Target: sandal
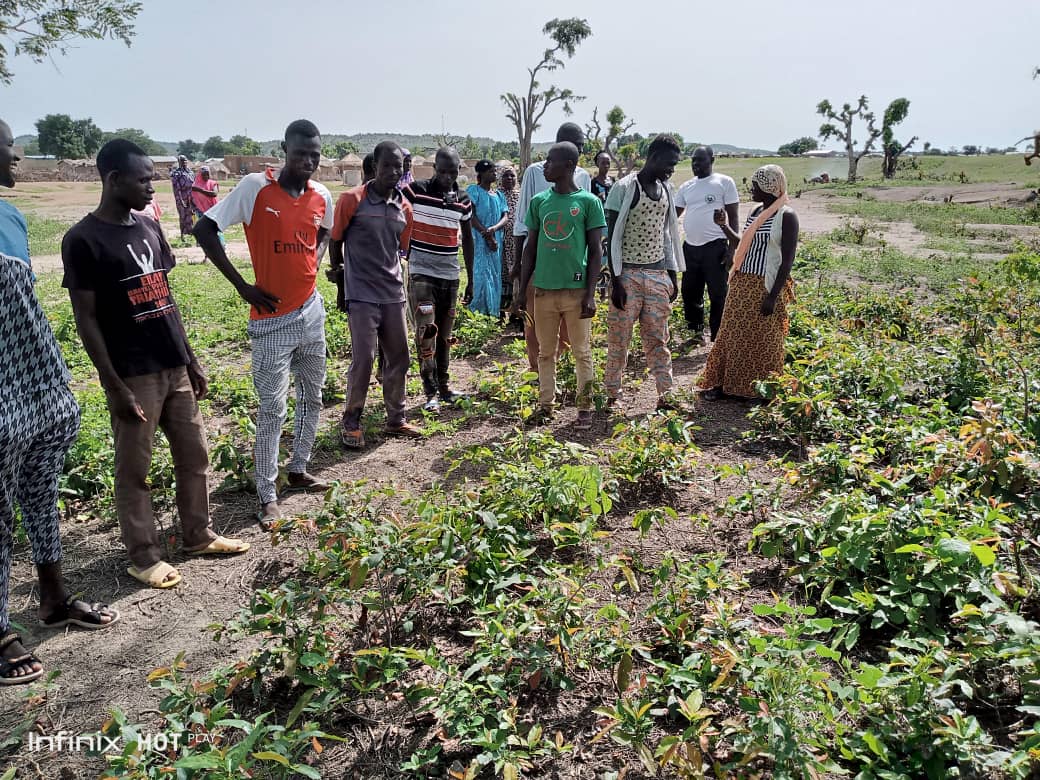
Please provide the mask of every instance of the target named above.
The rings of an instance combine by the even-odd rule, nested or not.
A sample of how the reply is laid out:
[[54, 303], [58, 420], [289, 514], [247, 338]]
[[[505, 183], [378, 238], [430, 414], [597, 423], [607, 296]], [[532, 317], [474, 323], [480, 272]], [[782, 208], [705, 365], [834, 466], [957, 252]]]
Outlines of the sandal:
[[592, 426], [592, 420], [593, 418], [591, 410], [580, 410], [577, 415], [575, 426], [575, 430], [589, 430]]
[[127, 567], [127, 573], [142, 583], [153, 588], [162, 589], [172, 588], [181, 582], [183, 578], [175, 568], [165, 561], [160, 561], [140, 571], [134, 566]]
[[[17, 685], [26, 684], [38, 679], [44, 675], [44, 670], [38, 658], [32, 652], [25, 652], [24, 654], [10, 658], [0, 656], [0, 685]], [[0, 640], [0, 655], [14, 643], [21, 643], [21, 636], [11, 631]], [[12, 672], [16, 669], [26, 667], [33, 664], [39, 664], [41, 668], [23, 675], [13, 676]]]
[[228, 538], [219, 535], [201, 547], [184, 548], [184, 552], [189, 555], [195, 556], [204, 555], [234, 555], [246, 552], [250, 549], [251, 545], [247, 542], [238, 539]]
[[365, 440], [361, 428], [350, 430], [341, 430], [340, 436], [342, 444], [349, 449], [362, 449], [365, 445]]
[[[77, 595], [69, 595], [56, 613], [48, 620], [40, 620], [41, 625], [47, 628], [60, 628], [70, 625], [92, 630], [98, 630], [107, 628], [120, 620], [120, 612], [100, 602], [89, 602], [79, 599]], [[107, 621], [102, 620], [106, 615], [111, 618]], [[83, 617], [74, 617], [77, 613]]]

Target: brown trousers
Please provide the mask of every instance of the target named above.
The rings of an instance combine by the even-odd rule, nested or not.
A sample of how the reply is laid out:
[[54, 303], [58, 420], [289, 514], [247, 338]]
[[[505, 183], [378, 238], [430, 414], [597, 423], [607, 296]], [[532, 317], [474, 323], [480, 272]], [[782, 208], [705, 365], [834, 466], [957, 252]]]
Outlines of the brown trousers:
[[143, 422], [116, 417], [109, 402], [115, 446], [115, 489], [116, 509], [123, 541], [133, 565], [140, 570], [149, 567], [162, 559], [162, 546], [156, 526], [148, 481], [156, 430], [160, 427], [170, 444], [176, 482], [176, 501], [186, 548], [203, 545], [216, 536], [211, 529], [208, 498], [208, 453], [202, 417], [185, 366], [146, 375], [126, 378], [124, 382], [134, 394], [147, 419]]

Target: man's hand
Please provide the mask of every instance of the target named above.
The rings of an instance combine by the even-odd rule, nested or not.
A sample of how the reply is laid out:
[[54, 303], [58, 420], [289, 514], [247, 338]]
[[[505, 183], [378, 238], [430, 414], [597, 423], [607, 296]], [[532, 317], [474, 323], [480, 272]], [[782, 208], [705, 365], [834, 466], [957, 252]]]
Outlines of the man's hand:
[[489, 232], [484, 235], [484, 239], [487, 246], [490, 251], [495, 252], [498, 248], [498, 244], [493, 234]]
[[774, 313], [777, 301], [774, 295], [767, 293], [763, 298], [760, 310], [761, 314], [766, 317], [770, 316]]
[[340, 280], [342, 276], [344, 268], [342, 265], [332, 265], [330, 264], [325, 273], [327, 279], [334, 284]]
[[132, 422], [147, 422], [145, 415], [134, 394], [129, 388], [123, 385], [121, 389], [109, 393], [108, 397], [116, 416], [124, 420]]
[[518, 314], [526, 311], [526, 290], [519, 290], [518, 294], [514, 297], [513, 304], [513, 311]]
[[274, 313], [277, 311], [276, 304], [280, 303], [280, 299], [272, 295], [255, 285], [244, 284], [236, 290], [242, 298], [256, 308], [259, 312]]
[[596, 305], [594, 293], [587, 292], [583, 298], [580, 318], [585, 319], [594, 318], [596, 311]]
[[208, 392], [208, 380], [200, 364], [197, 360], [193, 360], [187, 367], [188, 376], [197, 400], [205, 398]]
[[715, 209], [713, 213], [713, 217], [715, 224], [721, 227], [725, 227], [727, 223], [727, 215], [725, 209]]
[[624, 289], [619, 277], [614, 277], [611, 286], [611, 304], [618, 310], [624, 311], [627, 300], [627, 293]]
[[462, 301], [464, 305], [468, 305], [472, 301], [473, 297], [473, 287], [471, 283], [466, 285], [466, 287], [462, 297]]

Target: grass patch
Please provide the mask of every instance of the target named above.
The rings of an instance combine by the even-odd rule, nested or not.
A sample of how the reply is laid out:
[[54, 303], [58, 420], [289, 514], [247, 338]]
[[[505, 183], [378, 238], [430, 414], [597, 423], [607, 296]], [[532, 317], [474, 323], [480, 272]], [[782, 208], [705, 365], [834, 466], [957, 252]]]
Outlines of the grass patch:
[[61, 241], [72, 224], [59, 220], [40, 217], [30, 214], [25, 214], [28, 228], [30, 252], [32, 256], [38, 256], [58, 254], [61, 249]]
[[1040, 225], [1040, 209], [993, 206], [978, 206], [963, 204], [885, 202], [865, 199], [854, 202], [828, 204], [828, 209], [833, 212], [864, 219], [889, 222], [894, 221], [909, 221], [921, 232], [944, 237], [975, 237], [978, 232], [967, 226], [975, 224], [1000, 225]]

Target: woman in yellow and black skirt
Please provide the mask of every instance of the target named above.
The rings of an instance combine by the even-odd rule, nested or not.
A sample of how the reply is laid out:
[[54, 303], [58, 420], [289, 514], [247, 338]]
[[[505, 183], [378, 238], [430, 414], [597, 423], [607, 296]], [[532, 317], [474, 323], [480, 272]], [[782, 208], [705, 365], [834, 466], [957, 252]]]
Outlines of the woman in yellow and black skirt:
[[752, 199], [760, 205], [749, 214], [743, 235], [738, 235], [727, 223], [725, 211], [720, 209], [715, 212], [715, 220], [723, 229], [731, 242], [737, 245], [720, 329], [698, 384], [706, 400], [716, 400], [730, 396], [748, 399], [758, 396], [754, 384], [783, 369], [784, 341], [789, 329], [787, 308], [794, 297], [790, 272], [794, 261], [799, 229], [798, 215], [788, 206], [786, 177], [781, 167], [767, 164], [755, 172], [751, 184]]

